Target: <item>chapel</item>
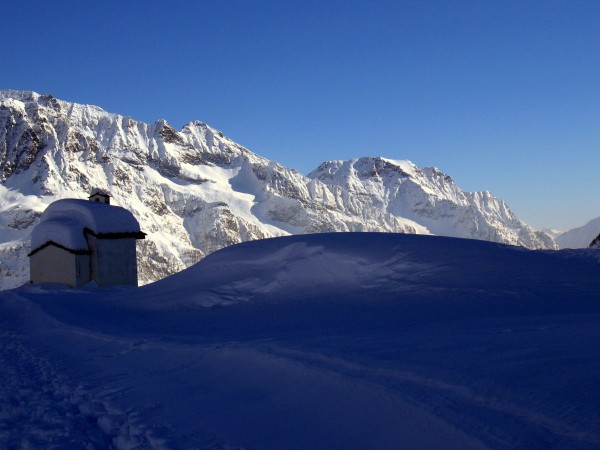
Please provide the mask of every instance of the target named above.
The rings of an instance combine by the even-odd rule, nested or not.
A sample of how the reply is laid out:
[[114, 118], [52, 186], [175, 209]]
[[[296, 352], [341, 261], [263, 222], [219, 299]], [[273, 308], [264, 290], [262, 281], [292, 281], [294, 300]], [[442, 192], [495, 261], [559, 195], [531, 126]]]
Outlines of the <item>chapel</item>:
[[58, 200], [50, 204], [41, 216], [40, 221], [32, 232], [31, 249], [29, 254], [30, 268], [30, 278], [32, 283], [59, 283], [75, 287], [94, 281], [98, 286], [121, 285], [138, 285], [137, 272], [136, 240], [145, 238], [145, 234], [140, 229], [140, 225], [131, 212], [122, 207], [110, 205], [110, 194], [101, 190], [94, 190], [88, 200], [74, 199]]

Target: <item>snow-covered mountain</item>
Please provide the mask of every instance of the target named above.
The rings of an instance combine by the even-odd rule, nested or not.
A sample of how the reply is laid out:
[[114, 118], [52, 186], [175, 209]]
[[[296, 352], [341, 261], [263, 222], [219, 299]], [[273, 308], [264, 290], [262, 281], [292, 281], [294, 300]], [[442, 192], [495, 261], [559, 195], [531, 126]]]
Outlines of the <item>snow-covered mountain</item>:
[[349, 193], [358, 209], [374, 205], [379, 209], [395, 216], [408, 218], [424, 226], [432, 234], [455, 237], [470, 238], [521, 245], [531, 248], [553, 248], [554, 242], [547, 234], [528, 227], [513, 214], [505, 203], [488, 192], [465, 192], [459, 189], [451, 177], [435, 168], [429, 167], [421, 169], [409, 161], [398, 161], [381, 158], [361, 158], [348, 161], [332, 161], [324, 163], [307, 176], [321, 181], [327, 185], [330, 190], [340, 189]]
[[555, 238], [564, 232], [564, 231], [556, 229], [548, 228], [543, 228], [540, 230], [554, 239], [557, 239]]
[[587, 248], [595, 237], [600, 233], [600, 217], [588, 221], [588, 223], [580, 227], [575, 228], [562, 233], [555, 238], [556, 243], [558, 244], [560, 248]]
[[556, 248], [549, 235], [534, 230], [516, 218], [504, 203], [488, 193], [469, 193], [461, 191], [450, 177], [433, 168], [421, 169], [409, 162], [374, 158], [324, 163], [307, 177], [294, 170], [256, 155], [202, 122], [191, 122], [178, 132], [163, 120], [148, 124], [105, 111], [99, 107], [72, 103], [32, 92], [7, 90], [0, 93], [0, 288], [10, 288], [28, 280], [28, 253], [31, 230], [48, 204], [59, 198], [86, 198], [93, 187], [111, 191], [114, 203], [133, 211], [147, 237], [138, 247], [140, 282], [147, 283], [164, 277], [191, 265], [217, 249], [239, 242], [281, 235], [330, 231], [375, 231], [432, 234], [481, 239], [536, 248]]
[[600, 250], [600, 234], [591, 242], [589, 247], [592, 248], [599, 248]]

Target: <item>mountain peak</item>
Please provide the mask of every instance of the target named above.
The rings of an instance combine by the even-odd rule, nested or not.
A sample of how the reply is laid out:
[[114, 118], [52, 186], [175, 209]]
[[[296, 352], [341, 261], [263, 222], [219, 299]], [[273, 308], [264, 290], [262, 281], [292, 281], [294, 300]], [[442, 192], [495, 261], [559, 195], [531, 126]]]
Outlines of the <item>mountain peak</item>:
[[[40, 96], [37, 92], [31, 91], [16, 90], [8, 89], [0, 90], [0, 99], [6, 99], [10, 98], [15, 100], [24, 101], [37, 101]], [[45, 96], [52, 97], [50, 94], [42, 94]]]

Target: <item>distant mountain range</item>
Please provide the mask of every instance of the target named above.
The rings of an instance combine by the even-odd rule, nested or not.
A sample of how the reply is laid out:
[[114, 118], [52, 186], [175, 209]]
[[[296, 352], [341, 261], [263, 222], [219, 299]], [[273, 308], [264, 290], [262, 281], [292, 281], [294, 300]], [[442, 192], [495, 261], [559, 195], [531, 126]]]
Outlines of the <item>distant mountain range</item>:
[[251, 152], [202, 122], [190, 122], [177, 132], [164, 119], [148, 125], [125, 116], [109, 113], [98, 107], [67, 102], [33, 92], [4, 90], [0, 95], [0, 289], [14, 287], [28, 280], [28, 252], [31, 232], [46, 205], [59, 198], [86, 198], [94, 187], [111, 191], [113, 203], [131, 209], [147, 236], [138, 249], [140, 282], [149, 283], [190, 266], [211, 252], [238, 242], [282, 235], [334, 231], [373, 231], [429, 234], [478, 239], [523, 246], [532, 249], [556, 249], [556, 244], [548, 234], [535, 230], [517, 218], [505, 203], [488, 192], [463, 192], [451, 177], [432, 167], [420, 168], [409, 161], [399, 161], [379, 157], [325, 162], [307, 176]]
[[598, 218], [591, 220], [586, 224], [580, 227], [575, 228], [562, 233], [555, 237], [556, 242], [560, 248], [585, 248], [589, 246], [594, 239], [600, 234], [600, 216]]

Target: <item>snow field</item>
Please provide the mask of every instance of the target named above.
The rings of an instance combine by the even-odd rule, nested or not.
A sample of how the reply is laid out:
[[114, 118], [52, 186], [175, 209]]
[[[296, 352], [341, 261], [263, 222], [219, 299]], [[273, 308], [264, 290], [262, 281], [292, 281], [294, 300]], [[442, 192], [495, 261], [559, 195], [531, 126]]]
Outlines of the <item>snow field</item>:
[[161, 440], [148, 435], [136, 425], [135, 414], [128, 414], [112, 407], [100, 398], [86, 390], [81, 385], [73, 386], [66, 378], [55, 371], [47, 360], [32, 353], [24, 344], [18, 335], [3, 331], [0, 335], [0, 371], [3, 380], [0, 396], [0, 442], [4, 448], [45, 448], [49, 449], [70, 448], [80, 448], [93, 449], [102, 448], [131, 449], [148, 447], [161, 448]]
[[[14, 420], [25, 425], [3, 434], [1, 443], [40, 442], [46, 434], [59, 443], [102, 442], [120, 448], [381, 448], [590, 448], [600, 447], [600, 393], [596, 388], [600, 364], [598, 348], [600, 311], [600, 258], [596, 250], [536, 251], [479, 241], [425, 236], [376, 233], [335, 233], [276, 238], [239, 244], [214, 253], [187, 270], [156, 283], [133, 289], [88, 287], [68, 290], [54, 285], [29, 286], [0, 294], [0, 328], [3, 338], [4, 377], [11, 388], [0, 391], [1, 405], [18, 405], [4, 414], [0, 429], [9, 430]], [[37, 418], [36, 405], [48, 405], [50, 417], [65, 417], [63, 436]], [[37, 390], [20, 386], [21, 381], [41, 386], [61, 401], [48, 404]]]

